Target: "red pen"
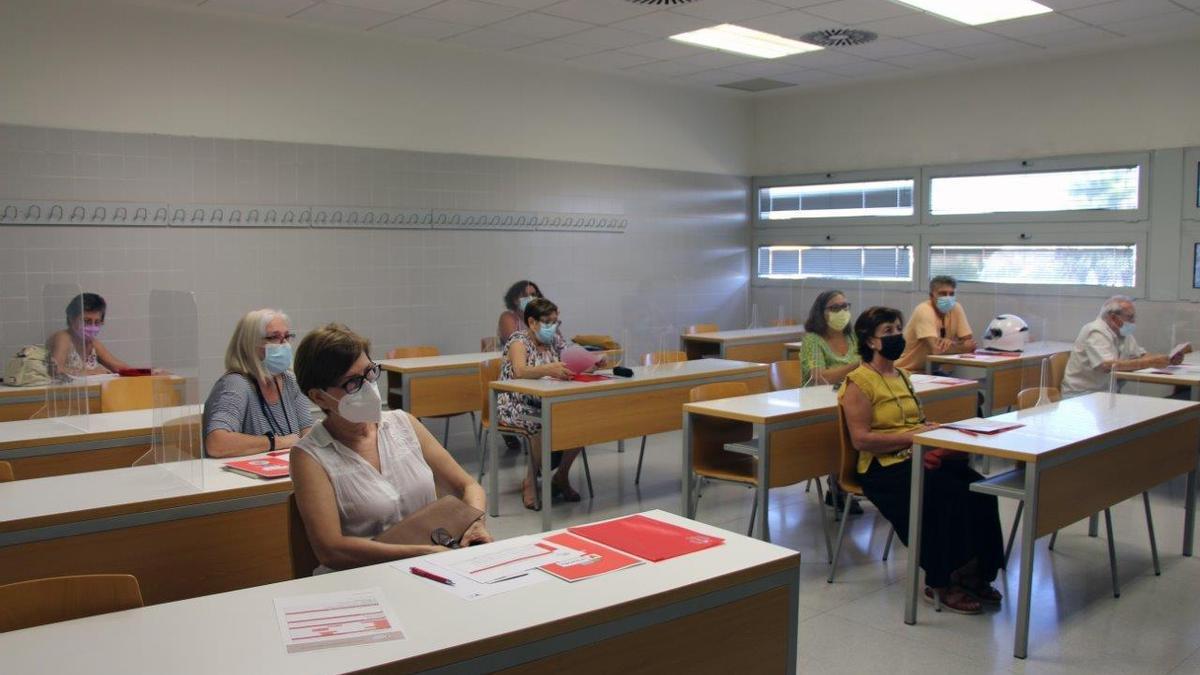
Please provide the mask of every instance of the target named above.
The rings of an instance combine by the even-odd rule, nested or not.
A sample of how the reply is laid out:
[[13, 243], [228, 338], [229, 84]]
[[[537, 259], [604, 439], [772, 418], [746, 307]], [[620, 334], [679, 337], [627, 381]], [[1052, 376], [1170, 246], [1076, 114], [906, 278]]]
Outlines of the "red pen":
[[418, 576], [432, 580], [436, 582], [451, 586], [455, 585], [453, 581], [449, 579], [415, 567], [410, 567], [410, 572]]

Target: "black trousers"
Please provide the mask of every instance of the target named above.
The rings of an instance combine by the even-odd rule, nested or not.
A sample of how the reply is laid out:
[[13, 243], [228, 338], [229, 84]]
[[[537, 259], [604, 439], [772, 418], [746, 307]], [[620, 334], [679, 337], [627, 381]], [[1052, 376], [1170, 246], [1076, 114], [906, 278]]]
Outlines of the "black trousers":
[[[992, 582], [1003, 563], [1003, 538], [996, 497], [968, 491], [969, 484], [984, 478], [964, 461], [944, 461], [937, 470], [925, 470], [924, 481], [925, 486], [921, 546], [921, 567], [926, 571], [926, 584], [935, 587], [950, 586], [950, 574], [974, 560], [977, 564], [976, 572], [983, 581]], [[893, 525], [900, 540], [908, 546], [912, 459], [886, 467], [874, 462], [868, 472], [859, 476], [865, 495]]]

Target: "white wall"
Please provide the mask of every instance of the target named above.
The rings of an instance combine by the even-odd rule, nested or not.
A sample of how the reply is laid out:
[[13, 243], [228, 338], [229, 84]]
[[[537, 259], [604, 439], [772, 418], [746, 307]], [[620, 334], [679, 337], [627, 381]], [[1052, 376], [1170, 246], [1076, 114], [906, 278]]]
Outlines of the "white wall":
[[1200, 89], [1196, 74], [1200, 56], [1200, 41], [1193, 41], [1045, 62], [984, 69], [925, 78], [861, 84], [807, 93], [760, 98], [756, 101], [753, 163], [755, 175], [836, 171], [1176, 147], [1200, 144]]
[[749, 172], [751, 105], [748, 99], [715, 91], [711, 93], [449, 45], [403, 42], [399, 38], [154, 6], [143, 6], [106, 0], [5, 0], [0, 6], [0, 122], [49, 127], [240, 138], [547, 159], [745, 175]]

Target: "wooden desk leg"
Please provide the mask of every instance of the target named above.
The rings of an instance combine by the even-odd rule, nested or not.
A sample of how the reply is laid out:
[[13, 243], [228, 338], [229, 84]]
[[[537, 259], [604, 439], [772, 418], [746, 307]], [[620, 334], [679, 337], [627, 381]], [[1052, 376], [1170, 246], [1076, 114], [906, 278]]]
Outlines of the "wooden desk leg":
[[769, 523], [770, 455], [770, 437], [764, 424], [756, 423], [753, 427], [753, 432], [758, 440], [758, 484], [755, 496], [757, 504], [756, 510], [758, 514], [755, 530], [755, 536], [763, 541], [770, 541]]
[[487, 436], [489, 446], [486, 450], [488, 454], [487, 464], [490, 469], [490, 474], [488, 478], [488, 492], [487, 496], [490, 516], [499, 516], [499, 472], [497, 442], [500, 438], [497, 408], [498, 392], [494, 389], [489, 388], [489, 416], [490, 432]]
[[906, 598], [905, 623], [911, 625], [916, 624], [920, 573], [920, 559], [924, 482], [923, 459], [925, 448], [919, 444], [914, 444], [912, 450], [912, 473], [910, 495], [910, 508], [909, 527], [907, 583], [908, 597]]
[[[1187, 484], [1185, 500], [1185, 517], [1183, 547], [1183, 556], [1191, 557], [1193, 552], [1197, 483], [1197, 469], [1193, 468], [1187, 475]], [[1191, 390], [1191, 401], [1200, 401], [1200, 385], [1192, 385]]]
[[552, 481], [551, 464], [553, 451], [551, 421], [551, 413], [553, 404], [543, 401], [541, 412], [541, 435], [542, 455], [541, 459], [542, 525], [542, 532], [549, 531], [552, 527], [551, 509], [552, 505]]
[[1028, 650], [1028, 644], [1033, 564], [1037, 534], [1036, 529], [1038, 509], [1038, 495], [1039, 467], [1038, 463], [1026, 463], [1025, 484], [1025, 492], [1022, 527], [1022, 547], [1019, 574], [1018, 603], [1014, 641], [1014, 658], [1026, 659]]
[[689, 518], [694, 518], [694, 513], [692, 509], [692, 489], [693, 483], [691, 453], [692, 429], [692, 414], [684, 410], [682, 417], [682, 453], [681, 508], [680, 513]]

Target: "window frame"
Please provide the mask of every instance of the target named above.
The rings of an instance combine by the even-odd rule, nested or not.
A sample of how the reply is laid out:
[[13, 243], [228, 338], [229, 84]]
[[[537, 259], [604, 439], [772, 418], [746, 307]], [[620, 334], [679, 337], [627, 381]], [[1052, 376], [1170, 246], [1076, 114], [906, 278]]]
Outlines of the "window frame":
[[[1127, 222], [1143, 222], [1149, 220], [1150, 152], [1094, 155], [999, 161], [969, 164], [943, 165], [922, 168], [921, 209], [922, 222], [931, 225], [956, 224], [1018, 224], [1069, 223], [1106, 221]], [[1024, 212], [1020, 211], [979, 214], [954, 214], [936, 215], [931, 212], [932, 181], [936, 178], [998, 174], [1017, 174], [1112, 168], [1135, 165], [1139, 168], [1138, 209], [1114, 211], [1096, 210], [1069, 210]]]
[[967, 293], [980, 293], [1105, 298], [1118, 294], [1127, 295], [1136, 299], [1145, 297], [1148, 232], [1114, 232], [1104, 231], [1084, 233], [1060, 232], [1008, 235], [934, 233], [922, 236], [921, 266], [925, 273], [921, 279], [920, 290], [929, 291], [929, 277], [932, 272], [932, 248], [936, 246], [985, 246], [1019, 245], [1040, 246], [1135, 245], [1137, 252], [1135, 268], [1135, 285], [1131, 287], [1089, 286], [1079, 284], [1038, 284], [1034, 283], [1006, 284], [965, 280], [959, 280], [959, 286]]
[[[1184, 149], [1184, 183], [1182, 217], [1185, 221], [1200, 221], [1200, 207], [1197, 203], [1200, 199], [1198, 195], [1200, 191], [1200, 147], [1193, 147]], [[1190, 226], [1186, 222], [1184, 226], [1185, 236], [1189, 227], [1200, 227], [1200, 225]], [[1192, 286], [1191, 278], [1189, 274], [1187, 288]]]
[[921, 254], [919, 236], [911, 232], [906, 232], [902, 235], [836, 233], [832, 232], [810, 233], [769, 232], [756, 233], [750, 250], [751, 264], [751, 287], [765, 287], [814, 286], [855, 286], [860, 283], [857, 279], [812, 278], [804, 279], [778, 279], [762, 278], [758, 276], [758, 249], [763, 246], [909, 246], [912, 250], [912, 279], [907, 281], [870, 281], [871, 284], [879, 284], [882, 289], [893, 291], [915, 291], [921, 275]]
[[1184, 219], [1180, 242], [1180, 273], [1179, 300], [1184, 301], [1200, 302], [1200, 288], [1194, 288], [1194, 266], [1197, 256], [1195, 252], [1196, 247], [1200, 242], [1200, 222], [1190, 222]]
[[[751, 182], [751, 210], [752, 224], [755, 229], [771, 229], [827, 227], [831, 226], [914, 225], [920, 223], [922, 183], [918, 167], [901, 169], [802, 174], [764, 177], [754, 177]], [[913, 214], [905, 216], [859, 216], [796, 218], [773, 220], [765, 220], [761, 217], [760, 194], [761, 189], [776, 187], [821, 185], [860, 182], [885, 181], [889, 180], [911, 180], [913, 184]]]

